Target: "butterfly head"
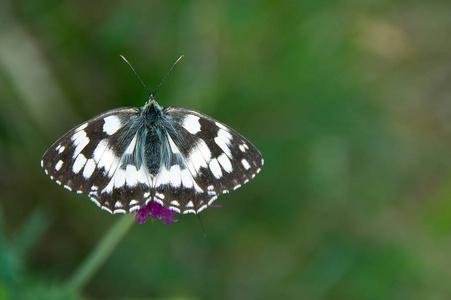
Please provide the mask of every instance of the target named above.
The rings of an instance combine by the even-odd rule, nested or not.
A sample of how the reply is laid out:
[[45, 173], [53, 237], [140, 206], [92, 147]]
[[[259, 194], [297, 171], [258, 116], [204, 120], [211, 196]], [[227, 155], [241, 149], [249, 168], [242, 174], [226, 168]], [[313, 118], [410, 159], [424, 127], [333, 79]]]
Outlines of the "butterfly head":
[[162, 113], [162, 108], [160, 107], [152, 94], [150, 94], [149, 98], [142, 109], [142, 116], [145, 120], [147, 124], [151, 125], [156, 123], [161, 119]]
[[148, 99], [145, 103], [145, 104], [144, 108], [151, 105], [158, 105], [158, 104], [153, 94], [149, 94], [149, 98]]

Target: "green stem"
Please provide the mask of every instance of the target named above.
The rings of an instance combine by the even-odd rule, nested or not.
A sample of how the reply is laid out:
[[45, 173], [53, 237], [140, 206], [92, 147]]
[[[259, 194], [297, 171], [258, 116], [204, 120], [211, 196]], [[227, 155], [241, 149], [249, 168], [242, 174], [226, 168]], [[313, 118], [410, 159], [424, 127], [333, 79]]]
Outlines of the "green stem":
[[123, 237], [131, 227], [134, 222], [134, 218], [130, 216], [124, 216], [118, 220], [110, 230], [97, 245], [95, 248], [67, 282], [66, 287], [67, 289], [75, 291], [80, 290], [86, 283], [97, 271], [110, 255]]

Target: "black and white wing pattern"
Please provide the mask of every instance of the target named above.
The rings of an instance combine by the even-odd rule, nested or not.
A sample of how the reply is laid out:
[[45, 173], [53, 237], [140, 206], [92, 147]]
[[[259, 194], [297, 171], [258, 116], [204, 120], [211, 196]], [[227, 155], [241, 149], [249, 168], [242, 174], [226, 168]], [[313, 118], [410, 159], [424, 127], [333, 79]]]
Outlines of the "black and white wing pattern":
[[259, 151], [248, 141], [236, 131], [206, 115], [194, 110], [180, 107], [168, 107], [163, 110], [163, 114], [170, 125], [166, 129], [162, 136], [167, 140], [167, 152], [171, 157], [163, 161], [169, 162], [156, 177], [155, 192], [164, 196], [163, 204], [169, 204], [169, 208], [184, 213], [198, 213], [212, 203], [219, 195], [236, 189], [250, 180], [259, 172], [263, 164], [263, 159]]
[[[142, 150], [137, 146], [142, 144], [138, 135], [139, 127], [140, 110], [132, 107], [125, 107], [108, 111], [99, 115], [72, 129], [52, 145], [42, 157], [41, 164], [47, 175], [58, 184], [71, 191], [87, 194], [99, 207], [112, 213], [127, 213], [133, 205], [142, 205], [141, 201], [132, 201], [131, 197], [137, 193], [142, 193], [151, 189], [151, 180], [143, 164], [142, 155]], [[128, 160], [134, 162], [131, 164], [125, 164]], [[124, 164], [128, 168], [123, 168]]]
[[165, 208], [178, 213], [198, 213], [210, 205], [219, 195], [236, 189], [250, 180], [259, 172], [263, 164], [263, 159], [259, 151], [241, 135], [229, 127], [197, 111], [179, 107], [169, 107], [162, 109], [151, 95], [144, 108], [125, 107], [108, 111], [93, 118], [69, 131], [47, 150], [41, 161], [41, 165], [52, 180], [69, 190], [88, 195], [99, 207], [111, 213], [130, 213], [145, 207], [151, 200]]

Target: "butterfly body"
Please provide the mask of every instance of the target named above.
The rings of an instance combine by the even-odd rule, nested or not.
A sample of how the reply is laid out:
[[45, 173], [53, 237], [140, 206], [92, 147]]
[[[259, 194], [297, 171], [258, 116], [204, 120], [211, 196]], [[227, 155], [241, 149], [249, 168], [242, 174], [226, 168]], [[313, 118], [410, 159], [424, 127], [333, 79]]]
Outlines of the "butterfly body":
[[207, 207], [221, 194], [236, 189], [254, 177], [263, 165], [263, 159], [259, 151], [236, 131], [204, 114], [191, 109], [179, 107], [160, 107], [152, 94], [143, 108], [126, 107], [114, 109], [103, 113], [72, 129], [47, 150], [41, 161], [41, 165], [52, 180], [69, 190], [86, 194], [101, 208], [111, 213], [130, 213], [142, 208], [150, 201], [154, 201], [166, 208], [178, 213], [198, 213]]

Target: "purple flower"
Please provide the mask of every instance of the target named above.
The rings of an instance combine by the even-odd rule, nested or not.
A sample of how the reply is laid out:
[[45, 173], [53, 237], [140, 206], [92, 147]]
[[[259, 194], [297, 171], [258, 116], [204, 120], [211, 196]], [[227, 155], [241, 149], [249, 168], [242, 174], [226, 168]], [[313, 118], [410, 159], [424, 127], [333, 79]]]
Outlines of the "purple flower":
[[172, 220], [172, 222], [176, 222], [179, 220], [174, 220], [172, 214], [176, 212], [174, 211], [166, 208], [154, 201], [149, 201], [149, 203], [144, 207], [140, 209], [136, 212], [135, 220], [137, 219], [139, 224], [141, 224], [145, 223], [147, 217], [151, 217], [153, 215], [154, 219], [158, 219], [163, 221], [163, 223], [169, 225]]
[[[135, 220], [138, 220], [138, 223], [141, 224], [145, 223], [147, 217], [153, 216], [154, 220], [158, 219], [163, 221], [163, 223], [169, 225], [171, 221], [176, 222], [179, 220], [174, 220], [172, 214], [177, 212], [173, 210], [168, 209], [164, 207], [160, 204], [154, 201], [150, 201], [147, 205], [136, 211]], [[207, 205], [210, 207], [221, 207], [221, 205]]]

